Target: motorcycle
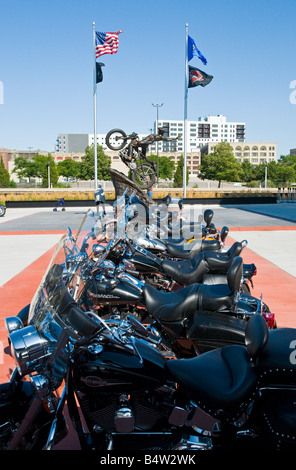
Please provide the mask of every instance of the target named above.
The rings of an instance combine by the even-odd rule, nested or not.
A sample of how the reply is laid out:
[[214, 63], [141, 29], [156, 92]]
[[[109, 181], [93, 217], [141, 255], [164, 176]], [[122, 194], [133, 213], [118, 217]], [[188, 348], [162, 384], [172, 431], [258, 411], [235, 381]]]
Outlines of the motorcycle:
[[[134, 210], [135, 216], [130, 218], [130, 222], [131, 227], [136, 229], [131, 235], [137, 244], [157, 255], [161, 257], [177, 259], [175, 258], [185, 259], [192, 258], [201, 251], [221, 251], [224, 246], [226, 238], [229, 232], [228, 227], [224, 226], [221, 231], [215, 230], [215, 237], [207, 237], [207, 228], [201, 225], [194, 227], [194, 231], [189, 229], [182, 234], [182, 237], [178, 231], [176, 239], [173, 235], [176, 230], [173, 230], [170, 237], [167, 236], [167, 227], [161, 229], [160, 225], [154, 222], [152, 212], [152, 223], [145, 224], [142, 219], [138, 219], [138, 211], [132, 204], [132, 211]], [[204, 214], [205, 221], [207, 219], [207, 210]], [[130, 227], [127, 225], [127, 231]], [[129, 210], [128, 205], [126, 210]], [[127, 219], [127, 224], [129, 223]]]
[[143, 189], [148, 189], [154, 185], [157, 175], [157, 169], [155, 163], [146, 157], [147, 149], [152, 143], [165, 140], [166, 141], [177, 140], [165, 137], [165, 129], [159, 128], [157, 134], [151, 134], [141, 140], [139, 139], [139, 135], [134, 132], [128, 136], [122, 129], [113, 129], [108, 132], [106, 136], [106, 144], [108, 148], [114, 151], [120, 150], [119, 155], [121, 159], [129, 168], [131, 172], [132, 181], [137, 184]]
[[[224, 226], [221, 231], [216, 228], [212, 221], [214, 213], [211, 209], [206, 209], [202, 215], [200, 208], [195, 209], [193, 214], [183, 211], [183, 200], [178, 198], [174, 198], [169, 195], [159, 201], [157, 205], [149, 207], [141, 200], [136, 196], [134, 191], [130, 197], [126, 198], [126, 205], [129, 211], [134, 214], [140, 224], [148, 229], [152, 227], [155, 236], [165, 239], [171, 243], [190, 242], [196, 238], [202, 238], [210, 245], [209, 240], [221, 240], [223, 245], [229, 232], [228, 227]], [[179, 210], [172, 210], [173, 206], [178, 206]], [[116, 204], [114, 210], [114, 216], [116, 219]], [[193, 215], [193, 220], [192, 219], [189, 215]]]
[[[200, 223], [194, 225], [195, 240], [190, 243], [185, 239], [178, 240], [173, 238], [168, 240], [164, 231], [161, 239], [157, 237], [157, 230], [160, 228], [152, 223], [147, 224], [141, 212], [141, 205], [134, 205], [135, 198], [133, 193], [126, 201], [124, 194], [121, 198], [122, 203], [119, 203], [119, 210], [114, 203], [114, 218], [102, 224], [102, 229], [108, 233], [108, 226], [112, 227], [111, 234], [107, 235], [107, 239], [113, 236], [117, 229], [117, 221], [121, 219], [121, 213], [125, 213], [123, 223], [128, 237], [133, 241], [131, 249], [127, 250], [124, 243], [110, 255], [110, 259], [118, 264], [123, 258], [129, 261], [133, 270], [132, 274], [137, 277], [144, 278], [160, 288], [165, 288], [169, 285], [170, 290], [177, 283], [183, 286], [196, 282], [205, 282], [207, 273], [218, 274], [224, 274], [224, 283], [226, 283], [226, 273], [234, 257], [238, 256], [247, 243], [246, 241], [234, 243], [232, 247], [226, 252], [221, 252], [229, 228], [223, 227], [219, 240], [204, 240], [202, 234], [203, 229]], [[250, 294], [249, 284], [252, 283], [252, 277], [257, 273], [255, 264], [248, 264], [244, 270], [244, 284], [243, 289], [246, 294]], [[208, 281], [213, 283], [213, 275]], [[211, 221], [205, 217], [209, 226]], [[192, 236], [191, 229], [188, 238]], [[218, 281], [221, 282], [221, 275]], [[209, 211], [212, 217], [213, 213]]]
[[[83, 266], [83, 276], [85, 287], [77, 297], [74, 281], [72, 287], [75, 298], [83, 309], [97, 311], [104, 319], [113, 314], [122, 317], [128, 315], [132, 315], [142, 322], [151, 323], [151, 319], [155, 320], [160, 335], [167, 336], [167, 330], [173, 332], [169, 337], [169, 343], [176, 345], [175, 353], [182, 354], [188, 354], [188, 350], [200, 353], [222, 344], [226, 344], [230, 341], [244, 342], [245, 321], [252, 315], [259, 312], [264, 316], [270, 328], [275, 326], [275, 315], [270, 313], [266, 304], [260, 300], [241, 292], [242, 270], [242, 259], [237, 256], [227, 273], [227, 282], [204, 285], [195, 284], [177, 291], [161, 292], [144, 279], [140, 280], [133, 275], [134, 271], [129, 260], [124, 257], [123, 262], [116, 265], [111, 260], [113, 251], [117, 252], [123, 246], [131, 246], [130, 240], [126, 237], [125, 212], [121, 212], [122, 221], [118, 219], [118, 228], [122, 227], [122, 231], [116, 233], [106, 246], [94, 242], [91, 246], [85, 243], [86, 239], [103, 236], [99, 226], [93, 227], [94, 218], [91, 212], [86, 217], [76, 237], [72, 242], [76, 244], [75, 252], [80, 253], [88, 246], [88, 252], [85, 259], [87, 264]], [[81, 258], [82, 254], [74, 256], [67, 257], [66, 266], [66, 273], [73, 272], [72, 258], [77, 261]], [[183, 344], [187, 337], [187, 347], [177, 348], [178, 343]], [[69, 232], [70, 240], [73, 235]]]
[[[116, 264], [124, 262], [128, 263], [128, 272], [138, 278], [147, 281], [161, 289], [171, 290], [177, 285], [184, 287], [196, 282], [203, 283], [208, 283], [221, 282], [226, 283], [226, 275], [234, 258], [240, 255], [247, 243], [244, 239], [242, 242], [236, 242], [225, 252], [208, 250], [202, 251], [203, 243], [197, 244], [197, 249], [187, 252], [186, 248], [176, 248], [175, 253], [183, 254], [183, 259], [174, 259], [171, 252], [170, 257], [164, 256], [165, 252], [163, 251], [161, 256], [156, 255], [152, 247], [156, 248], [160, 247], [159, 241], [150, 239], [144, 243], [143, 240], [139, 240], [141, 245], [137, 243], [138, 240], [136, 236], [132, 243], [127, 243], [124, 241], [114, 250], [110, 253], [109, 258]], [[256, 274], [256, 266], [253, 264], [244, 266], [244, 285], [243, 289], [246, 293], [250, 293], [247, 283]], [[143, 245], [148, 246], [148, 249], [143, 248]], [[184, 254], [180, 252], [183, 250]]]
[[[242, 258], [237, 258], [229, 270], [227, 276], [227, 284], [208, 286], [197, 284], [181, 289], [176, 292], [162, 292], [146, 282], [141, 281], [128, 273], [128, 261], [116, 266], [110, 259], [110, 254], [124, 239], [124, 233], [119, 233], [104, 246], [96, 243], [101, 235], [100, 228], [95, 225], [94, 213], [89, 210], [75, 237], [69, 228], [65, 245], [65, 260], [60, 264], [63, 268], [63, 279], [74, 299], [84, 311], [93, 311], [105, 320], [111, 317], [124, 318], [132, 316], [142, 323], [147, 324], [158, 338], [166, 339], [171, 348], [178, 357], [189, 357], [219, 346], [231, 343], [244, 343], [244, 332], [247, 319], [259, 311], [270, 325], [274, 317], [263, 302], [239, 292], [242, 275]], [[29, 305], [19, 312], [18, 317], [27, 325]]]
[[257, 448], [283, 446], [295, 447], [296, 431], [294, 413], [296, 374], [294, 355], [291, 355], [291, 343], [295, 344], [295, 329], [269, 330], [261, 314], [250, 317], [245, 330], [245, 345], [229, 345], [190, 359], [178, 359], [141, 324], [133, 318], [104, 320], [93, 312], [85, 312], [78, 306], [65, 283], [67, 275], [62, 265], [65, 260], [65, 245], [71, 242], [63, 237], [30, 305], [28, 326], [24, 326], [18, 317], [6, 317], [6, 328], [9, 334], [9, 343], [16, 365], [9, 382], [0, 385], [0, 449], [11, 450], [51, 449], [64, 438], [67, 432], [66, 404], [82, 450], [112, 451], [142, 450], [189, 451], [242, 448], [248, 446]]

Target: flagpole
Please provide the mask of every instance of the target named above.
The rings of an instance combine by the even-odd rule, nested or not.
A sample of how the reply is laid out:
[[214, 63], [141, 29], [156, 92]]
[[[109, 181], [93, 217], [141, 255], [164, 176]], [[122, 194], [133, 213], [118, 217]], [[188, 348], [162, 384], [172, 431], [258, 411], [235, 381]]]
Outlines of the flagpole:
[[96, 110], [97, 106], [96, 93], [97, 89], [96, 82], [96, 53], [95, 46], [96, 48], [95, 39], [95, 22], [93, 22], [93, 94], [94, 116], [94, 189], [96, 190], [98, 186], [97, 177], [97, 121], [97, 112]]
[[184, 149], [183, 182], [183, 197], [186, 198], [187, 173], [187, 108], [188, 86], [188, 23], [186, 23], [185, 46], [185, 83], [184, 106]]

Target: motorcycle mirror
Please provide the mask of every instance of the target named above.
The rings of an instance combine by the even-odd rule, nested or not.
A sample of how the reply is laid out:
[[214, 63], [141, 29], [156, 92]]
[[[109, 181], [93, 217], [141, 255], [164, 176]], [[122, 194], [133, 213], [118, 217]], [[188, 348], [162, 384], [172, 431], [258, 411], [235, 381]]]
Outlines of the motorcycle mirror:
[[204, 221], [206, 222], [206, 226], [209, 227], [210, 225], [214, 214], [212, 210], [211, 209], [207, 209], [206, 211], [205, 209], [204, 216]]

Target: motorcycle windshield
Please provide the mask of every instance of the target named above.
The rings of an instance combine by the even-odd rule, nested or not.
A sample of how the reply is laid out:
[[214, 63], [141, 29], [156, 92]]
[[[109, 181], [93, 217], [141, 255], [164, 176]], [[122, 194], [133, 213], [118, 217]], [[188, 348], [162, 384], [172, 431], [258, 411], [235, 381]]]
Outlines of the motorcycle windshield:
[[[93, 244], [105, 238], [103, 231], [103, 225], [101, 217], [96, 218], [94, 213], [92, 210], [88, 210], [84, 217], [80, 226], [73, 240], [77, 248], [77, 252], [84, 253], [90, 255], [92, 250]], [[73, 236], [69, 228], [67, 233]]]
[[68, 233], [63, 236], [57, 246], [50, 262], [40, 284], [37, 289], [30, 305], [28, 322], [32, 324], [39, 330], [43, 328], [44, 323], [57, 319], [61, 320], [61, 313], [65, 307], [65, 298], [69, 299], [70, 294], [74, 300], [84, 287], [83, 278], [83, 270], [87, 266], [92, 247], [102, 236], [101, 228], [96, 228], [95, 218], [92, 211], [88, 211], [85, 216], [75, 236], [74, 236], [69, 228]]
[[[96, 218], [93, 211], [89, 210], [85, 215], [75, 237], [69, 227], [68, 232], [63, 236], [58, 244], [51, 260], [30, 305], [28, 321], [35, 326], [38, 330], [42, 329], [44, 324], [56, 319], [61, 324], [61, 313], [64, 309], [65, 298], [71, 296], [74, 300], [78, 298], [80, 293], [85, 285], [83, 281], [85, 274], [89, 268], [89, 261], [92, 255], [94, 245], [99, 242], [106, 246], [96, 261], [98, 265], [106, 258], [109, 252], [118, 240], [117, 236], [109, 240], [108, 245], [105, 239], [105, 235], [101, 218]], [[118, 222], [119, 220], [120, 230], [124, 230], [125, 218], [125, 197], [123, 196], [116, 202]]]
[[[48, 328], [49, 324], [58, 320], [59, 324], [60, 317], [59, 313], [61, 309], [63, 297], [65, 293], [66, 286], [64, 282], [65, 251], [65, 247], [70, 248], [70, 243], [68, 237], [64, 235], [57, 246], [54, 254], [43, 277], [41, 282], [37, 289], [30, 305], [28, 323], [34, 325], [38, 331], [43, 332]], [[75, 245], [71, 248], [75, 249]]]

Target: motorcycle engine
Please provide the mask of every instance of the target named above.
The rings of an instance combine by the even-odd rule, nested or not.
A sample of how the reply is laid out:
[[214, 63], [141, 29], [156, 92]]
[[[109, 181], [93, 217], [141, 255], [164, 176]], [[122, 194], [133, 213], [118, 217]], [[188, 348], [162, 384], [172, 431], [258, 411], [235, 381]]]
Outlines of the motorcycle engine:
[[119, 395], [107, 393], [100, 393], [98, 397], [95, 393], [87, 394], [83, 394], [80, 392], [77, 394], [82, 411], [89, 426], [97, 433], [99, 429], [105, 432], [128, 433], [132, 432], [136, 430], [143, 431], [149, 430], [156, 426], [161, 426], [164, 421], [163, 414], [161, 408], [161, 402], [156, 402], [152, 394], [147, 393], [138, 394], [131, 396], [124, 393]]

